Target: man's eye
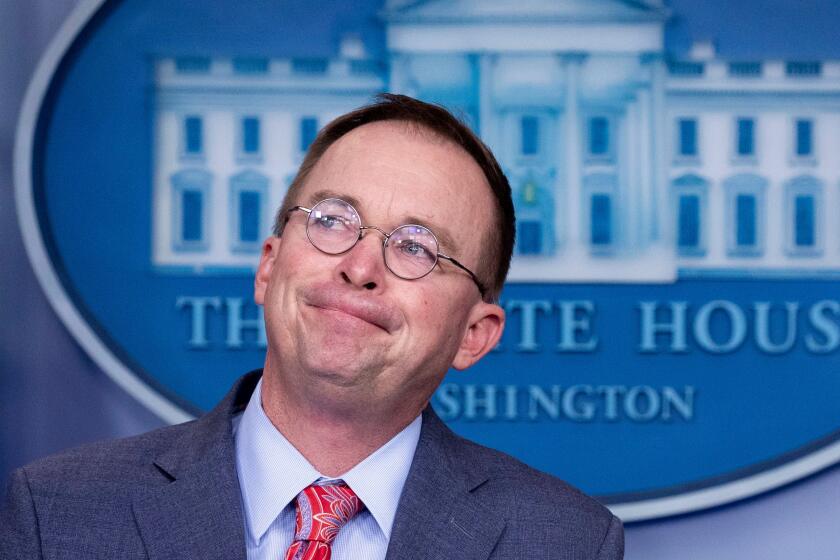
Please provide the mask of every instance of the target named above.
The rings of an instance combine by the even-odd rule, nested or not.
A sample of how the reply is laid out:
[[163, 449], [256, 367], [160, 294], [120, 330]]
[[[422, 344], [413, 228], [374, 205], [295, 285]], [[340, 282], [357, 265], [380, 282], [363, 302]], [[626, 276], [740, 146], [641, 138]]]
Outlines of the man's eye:
[[423, 244], [413, 242], [401, 244], [401, 250], [408, 256], [412, 258], [425, 259], [433, 258], [431, 252]]
[[338, 216], [332, 215], [321, 215], [316, 218], [316, 221], [319, 226], [326, 229], [338, 229], [344, 226], [344, 220]]

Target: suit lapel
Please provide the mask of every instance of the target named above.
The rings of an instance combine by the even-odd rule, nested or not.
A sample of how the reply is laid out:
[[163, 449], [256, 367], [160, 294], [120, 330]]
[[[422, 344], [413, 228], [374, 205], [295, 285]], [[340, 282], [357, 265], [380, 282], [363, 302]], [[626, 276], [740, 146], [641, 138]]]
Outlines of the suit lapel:
[[235, 450], [230, 420], [233, 414], [243, 409], [259, 377], [250, 375], [239, 382], [223, 401], [211, 412], [185, 429], [171, 447], [155, 458], [154, 465], [161, 475], [162, 483], [135, 498], [133, 506], [136, 519], [150, 560], [178, 558], [200, 558], [204, 560], [245, 560], [246, 554], [240, 489], [235, 468]]
[[485, 560], [492, 551], [505, 525], [503, 513], [482, 504], [473, 491], [489, 480], [479, 464], [470, 461], [467, 448], [440, 420], [428, 406], [423, 415], [423, 427], [413, 462], [397, 510], [386, 560], [426, 560], [458, 558], [464, 560]]

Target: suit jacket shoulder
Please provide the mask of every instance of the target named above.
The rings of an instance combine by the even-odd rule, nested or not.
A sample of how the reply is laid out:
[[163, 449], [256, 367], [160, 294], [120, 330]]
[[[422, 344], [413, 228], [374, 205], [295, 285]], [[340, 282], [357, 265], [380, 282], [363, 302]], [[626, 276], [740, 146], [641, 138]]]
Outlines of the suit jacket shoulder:
[[8, 487], [6, 505], [0, 514], [0, 558], [156, 558], [193, 557], [214, 558], [244, 558], [244, 538], [238, 481], [235, 470], [234, 446], [230, 418], [244, 407], [259, 375], [251, 375], [244, 378], [213, 411], [198, 420], [156, 430], [134, 437], [90, 444], [39, 460], [14, 472]]
[[[442, 558], [501, 559], [505, 558], [616, 559], [623, 557], [623, 529], [620, 521], [598, 502], [557, 478], [534, 469], [510, 456], [459, 437], [443, 424], [430, 408], [424, 412], [423, 430], [397, 513], [388, 558]], [[435, 542], [435, 554], [429, 554], [428, 542]]]
[[508, 511], [513, 517], [518, 511], [531, 517], [546, 515], [552, 517], [559, 511], [573, 511], [578, 520], [604, 523], [604, 519], [611, 519], [612, 515], [607, 508], [575, 487], [556, 477], [533, 468], [508, 454], [481, 445], [453, 434], [456, 441], [455, 445], [461, 447], [461, 456], [456, 452], [452, 454], [453, 462], [459, 461], [465, 471], [473, 476], [487, 477], [487, 491], [492, 487], [494, 497], [505, 501], [508, 505]]

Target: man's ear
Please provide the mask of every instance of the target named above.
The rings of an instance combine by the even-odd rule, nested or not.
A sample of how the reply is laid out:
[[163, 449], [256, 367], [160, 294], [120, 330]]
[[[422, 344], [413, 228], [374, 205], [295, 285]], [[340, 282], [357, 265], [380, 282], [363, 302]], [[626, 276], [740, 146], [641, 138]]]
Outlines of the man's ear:
[[272, 273], [280, 246], [280, 238], [274, 236], [270, 236], [263, 242], [262, 251], [258, 267], [256, 271], [254, 285], [254, 299], [256, 304], [261, 305], [264, 303], [265, 295]]
[[461, 370], [469, 368], [496, 346], [502, 335], [505, 323], [505, 312], [500, 306], [483, 302], [474, 306], [470, 314], [468, 326], [463, 336], [460, 346], [452, 364], [455, 369]]

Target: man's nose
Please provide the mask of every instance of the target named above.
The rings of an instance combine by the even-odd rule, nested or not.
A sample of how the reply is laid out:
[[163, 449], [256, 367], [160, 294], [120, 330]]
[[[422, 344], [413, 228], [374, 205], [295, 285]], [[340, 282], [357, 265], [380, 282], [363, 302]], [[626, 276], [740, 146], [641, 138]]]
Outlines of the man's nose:
[[370, 290], [380, 290], [384, 285], [384, 277], [387, 272], [385, 266], [382, 250], [384, 240], [378, 231], [364, 230], [361, 238], [354, 247], [344, 254], [338, 266], [337, 271], [343, 281], [358, 287]]

